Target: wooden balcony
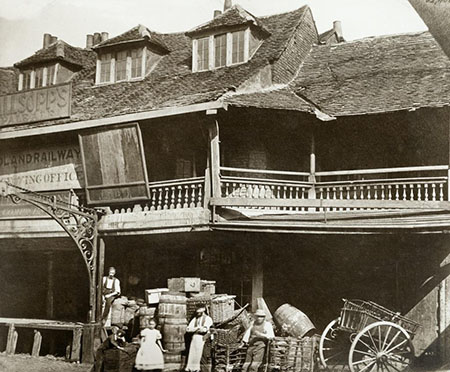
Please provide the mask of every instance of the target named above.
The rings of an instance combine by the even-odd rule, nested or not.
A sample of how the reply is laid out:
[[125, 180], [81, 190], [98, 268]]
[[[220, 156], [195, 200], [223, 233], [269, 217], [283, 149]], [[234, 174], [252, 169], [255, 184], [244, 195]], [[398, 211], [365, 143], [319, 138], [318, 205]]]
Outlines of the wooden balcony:
[[323, 171], [314, 173], [253, 170], [239, 168], [221, 167], [221, 195], [211, 199], [214, 223], [221, 225], [240, 224], [251, 226], [283, 226], [318, 229], [340, 228], [367, 229], [415, 228], [438, 229], [450, 225], [448, 221], [450, 214], [448, 166], [420, 166], [410, 167], [333, 171]]

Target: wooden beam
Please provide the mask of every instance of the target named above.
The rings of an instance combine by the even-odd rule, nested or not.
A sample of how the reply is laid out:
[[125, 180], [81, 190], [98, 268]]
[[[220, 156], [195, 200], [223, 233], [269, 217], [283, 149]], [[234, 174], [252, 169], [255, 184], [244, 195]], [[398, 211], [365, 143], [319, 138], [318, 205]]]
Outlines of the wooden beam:
[[47, 319], [54, 319], [54, 266], [53, 253], [48, 253], [47, 256], [48, 261], [47, 264], [47, 289], [46, 310], [46, 315]]
[[105, 250], [105, 243], [103, 238], [99, 238], [98, 251], [98, 260], [97, 283], [97, 288], [96, 286], [97, 291], [96, 295], [97, 303], [96, 309], [97, 311], [96, 318], [97, 322], [100, 322], [102, 317], [102, 283], [104, 272]]
[[219, 129], [219, 125], [218, 121], [215, 116], [211, 122], [210, 122], [208, 127], [210, 147], [210, 163], [211, 185], [211, 195], [216, 198], [221, 196], [220, 171], [220, 160]]
[[36, 330], [34, 330], [34, 336], [32, 350], [31, 355], [34, 357], [38, 357], [40, 352], [42, 340], [42, 336], [40, 332]]
[[87, 324], [83, 326], [82, 348], [82, 363], [93, 363], [94, 361], [94, 346], [95, 328], [94, 324]]
[[252, 311], [254, 312], [258, 307], [258, 298], [263, 298], [263, 284], [264, 270], [263, 266], [264, 262], [264, 255], [262, 247], [256, 246], [254, 249], [253, 257], [252, 280], [252, 293], [251, 297], [252, 303]]
[[13, 323], [9, 325], [7, 340], [6, 350], [6, 354], [12, 355], [15, 354], [17, 343], [18, 338], [18, 334]]
[[450, 210], [450, 202], [446, 201], [422, 201], [378, 200], [336, 200], [332, 199], [328, 200], [315, 199], [261, 199], [239, 198], [221, 198], [213, 197], [209, 203], [215, 206], [232, 207], [230, 206], [239, 207], [302, 207], [325, 208], [340, 208], [395, 209], [419, 209], [442, 210]]
[[227, 104], [219, 101], [210, 102], [176, 107], [172, 107], [137, 113], [111, 117], [60, 124], [50, 125], [49, 126], [18, 130], [14, 129], [14, 127], [8, 131], [0, 132], [0, 139], [14, 138], [63, 132], [104, 126], [108, 126], [125, 123], [172, 116], [205, 111], [211, 109], [227, 109]]
[[73, 331], [73, 335], [71, 348], [70, 359], [71, 362], [76, 362], [80, 361], [81, 341], [82, 334], [82, 330], [80, 329], [74, 329]]

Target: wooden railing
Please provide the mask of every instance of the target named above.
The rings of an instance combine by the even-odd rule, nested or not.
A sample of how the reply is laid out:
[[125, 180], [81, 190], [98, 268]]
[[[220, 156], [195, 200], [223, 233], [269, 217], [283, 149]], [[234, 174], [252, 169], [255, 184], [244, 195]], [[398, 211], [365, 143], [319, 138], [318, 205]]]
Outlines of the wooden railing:
[[159, 210], [189, 208], [202, 207], [204, 198], [204, 187], [205, 177], [196, 177], [192, 178], [157, 182], [153, 182], [149, 184], [151, 198], [148, 205], [150, 211]]
[[[387, 203], [388, 201], [401, 202], [415, 201], [420, 202], [448, 201], [448, 166], [422, 166], [420, 167], [409, 167], [318, 172], [313, 175], [305, 172], [292, 172], [257, 170], [225, 167], [221, 167], [221, 197], [229, 199], [246, 199], [245, 207], [287, 210], [314, 211], [322, 210], [345, 211], [357, 209], [383, 209], [385, 205], [402, 206], [402, 203]], [[336, 207], [311, 208], [307, 206], [314, 203], [305, 202], [303, 207], [301, 199], [335, 201]], [[259, 207], [257, 200], [263, 199], [288, 200], [301, 200], [297, 202], [291, 203], [292, 207], [282, 206], [275, 207], [276, 203], [261, 203]], [[223, 173], [256, 174], [263, 178], [254, 178], [231, 175], [223, 175]], [[360, 201], [370, 201], [365, 208]], [[356, 203], [351, 201], [358, 201], [359, 207], [354, 207]], [[249, 204], [248, 200], [256, 200]], [[379, 205], [374, 201], [379, 201]]]

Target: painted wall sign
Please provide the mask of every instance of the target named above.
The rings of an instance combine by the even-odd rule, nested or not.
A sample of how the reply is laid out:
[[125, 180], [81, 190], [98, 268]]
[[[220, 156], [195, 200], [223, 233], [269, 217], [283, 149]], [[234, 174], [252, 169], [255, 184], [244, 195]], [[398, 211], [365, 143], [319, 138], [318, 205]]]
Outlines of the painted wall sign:
[[70, 116], [71, 100], [71, 84], [67, 84], [42, 88], [0, 96], [0, 126], [7, 126], [16, 124], [47, 120], [68, 117]]
[[0, 176], [0, 181], [7, 181], [12, 184], [26, 189], [32, 191], [44, 191], [57, 190], [80, 189], [81, 187], [74, 164], [63, 165], [36, 170]]
[[77, 189], [84, 186], [80, 148], [76, 145], [54, 145], [48, 144], [45, 148], [41, 146], [29, 147], [25, 150], [17, 149], [0, 149], [0, 179], [5, 179], [14, 184], [35, 191], [47, 191], [58, 190]]

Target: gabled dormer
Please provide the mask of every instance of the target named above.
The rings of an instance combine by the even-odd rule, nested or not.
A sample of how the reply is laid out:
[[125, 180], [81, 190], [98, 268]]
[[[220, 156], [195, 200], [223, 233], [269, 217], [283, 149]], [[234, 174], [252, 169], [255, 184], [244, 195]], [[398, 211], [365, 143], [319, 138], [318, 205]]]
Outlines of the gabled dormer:
[[257, 18], [238, 5], [231, 6], [230, 2], [226, 0], [223, 14], [219, 11], [214, 11], [214, 19], [185, 33], [192, 39], [192, 68], [193, 72], [205, 71], [248, 62], [252, 57], [261, 44], [270, 34], [262, 25]]
[[90, 63], [92, 52], [79, 48], [74, 47], [61, 40], [56, 37], [49, 34], [44, 34], [43, 43], [43, 48], [39, 50], [33, 55], [13, 65], [20, 70], [18, 86], [19, 91], [49, 86], [68, 82], [74, 74]]
[[115, 83], [117, 82], [142, 80], [156, 65], [163, 56], [169, 52], [159, 35], [142, 25], [139, 25], [122, 34], [94, 45], [92, 49], [97, 52], [96, 83], [98, 85]]

